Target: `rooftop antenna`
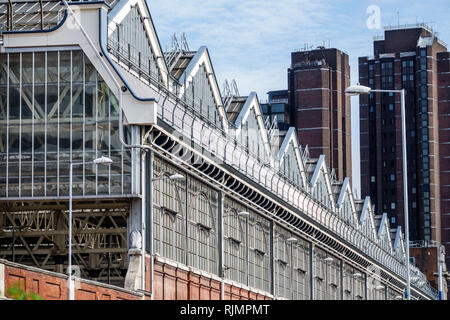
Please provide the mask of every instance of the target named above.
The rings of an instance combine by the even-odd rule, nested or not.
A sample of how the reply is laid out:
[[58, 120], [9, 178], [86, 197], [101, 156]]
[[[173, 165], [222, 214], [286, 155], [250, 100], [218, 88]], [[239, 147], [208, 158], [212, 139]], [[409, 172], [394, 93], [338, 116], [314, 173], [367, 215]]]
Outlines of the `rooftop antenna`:
[[239, 91], [235, 80], [234, 78], [231, 82], [231, 90], [234, 95], [238, 97], [240, 96]]
[[179, 49], [179, 45], [178, 40], [176, 36], [176, 34], [175, 32], [172, 36], [171, 43], [171, 51], [177, 51]]
[[189, 48], [189, 47], [186, 37], [185, 33], [183, 31], [181, 38], [181, 45], [182, 49], [186, 51], [190, 51]]
[[398, 10], [397, 13], [397, 21], [398, 19], [397, 23], [398, 21], [398, 26], [400, 26], [400, 14]]
[[225, 97], [229, 97], [231, 94], [231, 90], [227, 79], [225, 79], [223, 85], [222, 95]]

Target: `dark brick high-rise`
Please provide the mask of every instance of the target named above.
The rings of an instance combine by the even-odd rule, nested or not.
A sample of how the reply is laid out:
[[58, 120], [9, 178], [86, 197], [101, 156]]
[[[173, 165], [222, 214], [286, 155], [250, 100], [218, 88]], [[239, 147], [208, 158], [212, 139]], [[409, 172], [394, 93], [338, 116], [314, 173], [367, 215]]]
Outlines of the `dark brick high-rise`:
[[350, 84], [350, 68], [348, 55], [337, 49], [331, 48], [319, 48], [315, 50], [294, 52], [291, 55], [291, 66], [288, 71], [289, 104], [298, 134], [299, 141], [302, 146], [308, 145], [310, 156], [315, 159], [324, 153], [328, 162], [328, 166], [335, 169], [336, 178], [341, 181], [346, 177], [352, 177], [351, 128], [351, 111], [350, 98], [343, 93]]
[[[361, 84], [376, 89], [406, 89], [406, 122], [408, 174], [408, 187], [410, 240], [438, 241], [446, 245], [446, 252], [450, 252], [450, 107], [450, 60], [446, 45], [436, 37], [432, 30], [425, 25], [385, 28], [384, 39], [374, 39], [374, 57], [359, 57], [359, 75]], [[401, 122], [400, 96], [380, 93], [360, 97], [361, 163], [361, 196], [370, 195], [376, 207], [376, 214], [387, 213], [390, 218], [391, 226], [404, 225]], [[447, 253], [447, 264], [450, 263]]]

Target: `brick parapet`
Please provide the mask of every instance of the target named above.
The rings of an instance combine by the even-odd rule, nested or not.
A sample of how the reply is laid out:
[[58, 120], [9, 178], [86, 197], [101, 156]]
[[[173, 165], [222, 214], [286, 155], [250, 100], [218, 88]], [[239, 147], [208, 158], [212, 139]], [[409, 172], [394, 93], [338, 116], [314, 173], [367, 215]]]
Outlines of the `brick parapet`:
[[[23, 290], [28, 293], [32, 292], [39, 295], [46, 300], [67, 300], [68, 296], [67, 283], [68, 276], [63, 274], [53, 272], [0, 259], [0, 274], [3, 269], [4, 292], [13, 285], [17, 285]], [[85, 279], [80, 279], [75, 282], [75, 300], [141, 300], [144, 294], [127, 290], [119, 287]], [[1, 283], [2, 275], [0, 275], [0, 285]]]

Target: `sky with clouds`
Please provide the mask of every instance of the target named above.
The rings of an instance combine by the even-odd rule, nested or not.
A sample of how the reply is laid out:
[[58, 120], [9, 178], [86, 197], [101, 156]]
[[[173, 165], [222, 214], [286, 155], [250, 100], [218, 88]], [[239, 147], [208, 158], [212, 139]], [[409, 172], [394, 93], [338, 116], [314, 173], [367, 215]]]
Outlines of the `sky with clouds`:
[[[147, 0], [155, 27], [163, 49], [170, 46], [172, 34], [176, 33], [178, 38], [184, 31], [190, 48], [194, 50], [203, 45], [208, 47], [220, 88], [226, 78], [229, 82], [235, 78], [241, 95], [246, 95], [252, 91], [256, 91], [261, 102], [267, 99], [267, 91], [287, 88], [287, 69], [290, 64], [290, 52], [310, 46], [314, 48], [320, 45], [338, 48], [350, 56], [351, 82], [356, 84], [358, 77], [357, 57], [371, 55], [373, 50], [373, 36], [383, 35], [383, 26], [390, 25], [429, 22], [443, 42], [450, 43], [450, 0], [359, 0], [208, 0]], [[353, 98], [352, 102], [353, 157], [354, 168], [353, 183], [359, 187], [359, 122], [358, 99]], [[379, 7], [381, 28], [368, 28], [367, 22], [373, 15], [372, 6]]]

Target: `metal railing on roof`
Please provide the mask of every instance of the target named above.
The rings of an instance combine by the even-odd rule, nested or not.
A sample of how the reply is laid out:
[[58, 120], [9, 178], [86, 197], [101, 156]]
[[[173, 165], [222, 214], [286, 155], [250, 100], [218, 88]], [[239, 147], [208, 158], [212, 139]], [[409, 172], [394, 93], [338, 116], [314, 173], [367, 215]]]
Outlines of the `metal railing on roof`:
[[434, 34], [434, 31], [432, 27], [427, 23], [414, 23], [412, 24], [402, 24], [385, 26], [384, 29], [384, 30], [389, 31], [394, 30], [409, 29], [422, 28], [428, 31], [433, 34]]
[[410, 241], [410, 248], [423, 248], [438, 247], [439, 243], [437, 241], [431, 240], [419, 240], [415, 241]]
[[[65, 9], [60, 0], [0, 0], [0, 33], [4, 31], [44, 30], [50, 29], [58, 25], [64, 17]], [[104, 0], [107, 5], [111, 8], [115, 6], [120, 0]], [[96, 1], [98, 0], [73, 0], [68, 2], [71, 3]]]

